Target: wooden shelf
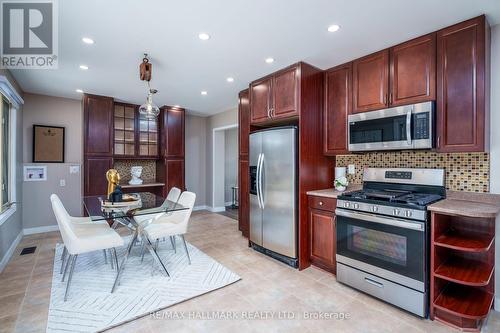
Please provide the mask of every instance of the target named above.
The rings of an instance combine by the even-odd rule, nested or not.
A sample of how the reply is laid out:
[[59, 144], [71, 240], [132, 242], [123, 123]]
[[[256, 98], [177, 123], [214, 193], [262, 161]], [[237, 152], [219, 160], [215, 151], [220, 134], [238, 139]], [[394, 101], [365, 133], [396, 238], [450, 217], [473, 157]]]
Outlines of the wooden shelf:
[[493, 235], [483, 234], [477, 234], [469, 233], [467, 234], [459, 232], [450, 232], [442, 235], [437, 238], [434, 242], [435, 245], [448, 248], [462, 251], [473, 252], [483, 252], [488, 251], [493, 243], [494, 237]]
[[439, 278], [458, 283], [471, 286], [484, 286], [488, 285], [493, 275], [494, 266], [475, 260], [455, 257], [451, 257], [439, 266], [434, 272], [434, 276]]
[[463, 286], [451, 283], [443, 291], [437, 298], [434, 303], [435, 307], [443, 311], [457, 316], [463, 318], [473, 319], [476, 320], [485, 318], [488, 314], [492, 305], [494, 295], [477, 288]]

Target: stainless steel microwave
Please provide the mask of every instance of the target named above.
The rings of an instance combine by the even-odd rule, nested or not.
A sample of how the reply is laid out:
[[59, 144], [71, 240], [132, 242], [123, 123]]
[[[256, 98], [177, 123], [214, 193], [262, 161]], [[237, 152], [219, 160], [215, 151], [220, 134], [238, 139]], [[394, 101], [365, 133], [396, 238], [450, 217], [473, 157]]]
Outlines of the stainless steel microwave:
[[428, 149], [433, 148], [434, 142], [434, 102], [425, 102], [411, 105], [402, 106], [369, 112], [354, 114], [348, 116], [348, 144], [349, 150], [354, 152], [361, 151], [388, 150], [421, 149]]

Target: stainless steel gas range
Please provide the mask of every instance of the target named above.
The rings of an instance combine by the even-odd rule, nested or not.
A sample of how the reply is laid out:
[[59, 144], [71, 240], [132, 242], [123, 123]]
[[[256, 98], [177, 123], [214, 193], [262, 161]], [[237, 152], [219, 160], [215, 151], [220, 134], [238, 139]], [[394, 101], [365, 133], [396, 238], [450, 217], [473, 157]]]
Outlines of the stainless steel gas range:
[[365, 168], [363, 176], [363, 189], [338, 196], [336, 209], [337, 223], [337, 277], [339, 281], [422, 317], [426, 317], [428, 312], [429, 268], [429, 230], [430, 218], [426, 206], [445, 197], [444, 169], [399, 169]]

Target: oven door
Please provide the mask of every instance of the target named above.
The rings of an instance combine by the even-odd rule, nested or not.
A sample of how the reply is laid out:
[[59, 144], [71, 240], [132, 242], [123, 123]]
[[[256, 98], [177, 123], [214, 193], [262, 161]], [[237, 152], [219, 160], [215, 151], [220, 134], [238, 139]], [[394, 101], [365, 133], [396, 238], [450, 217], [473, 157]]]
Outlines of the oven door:
[[424, 222], [412, 221], [365, 213], [362, 213], [336, 208], [337, 220], [337, 261], [350, 266], [420, 291], [425, 292], [426, 260], [426, 226]]

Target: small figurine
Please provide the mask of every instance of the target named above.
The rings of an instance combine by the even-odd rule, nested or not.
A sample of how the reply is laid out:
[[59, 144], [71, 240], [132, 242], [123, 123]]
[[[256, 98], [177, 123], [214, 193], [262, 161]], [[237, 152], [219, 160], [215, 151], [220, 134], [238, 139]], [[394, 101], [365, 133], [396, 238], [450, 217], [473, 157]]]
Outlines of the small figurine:
[[143, 180], [141, 179], [140, 178], [142, 174], [142, 166], [132, 166], [131, 169], [131, 175], [132, 177], [130, 181], [129, 182], [130, 185], [139, 185], [143, 183]]
[[109, 200], [114, 203], [115, 202], [122, 202], [123, 200], [123, 194], [120, 185], [116, 185], [114, 191], [109, 195], [108, 200]]
[[109, 169], [106, 173], [106, 178], [108, 182], [107, 195], [108, 199], [110, 196], [114, 191], [117, 185], [119, 185], [120, 177], [119, 172], [115, 169]]

